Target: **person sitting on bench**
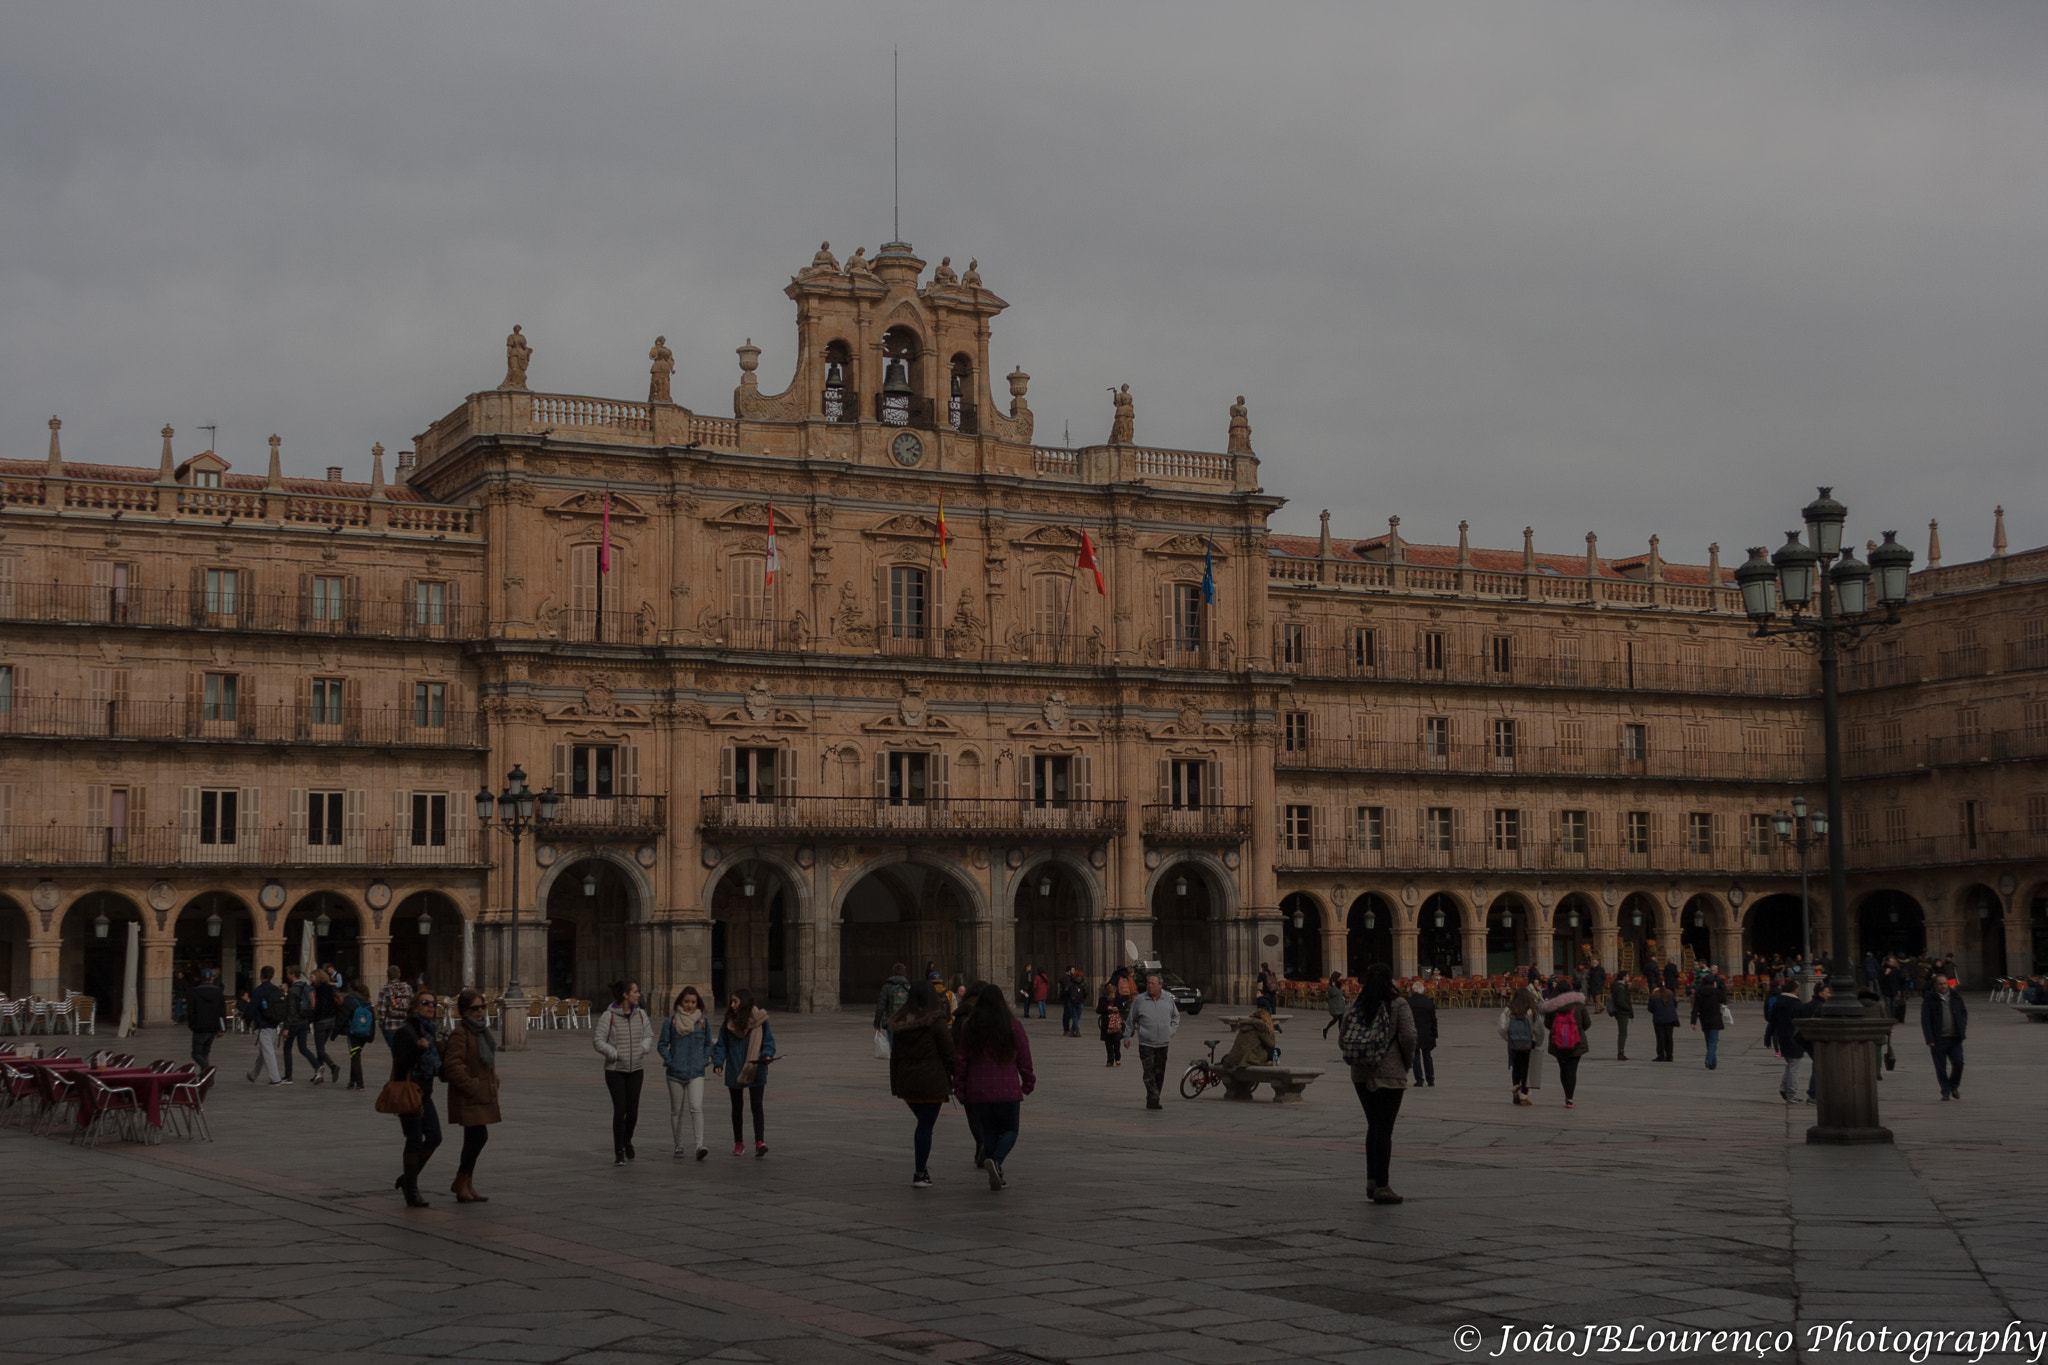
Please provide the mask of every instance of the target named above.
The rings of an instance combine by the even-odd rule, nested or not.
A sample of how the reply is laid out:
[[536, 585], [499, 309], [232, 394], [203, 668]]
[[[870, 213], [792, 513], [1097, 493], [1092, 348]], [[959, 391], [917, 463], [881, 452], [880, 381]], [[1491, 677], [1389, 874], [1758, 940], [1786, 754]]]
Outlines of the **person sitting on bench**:
[[1230, 1051], [1218, 1065], [1218, 1070], [1227, 1074], [1248, 1066], [1264, 1065], [1271, 1061], [1277, 1050], [1274, 1027], [1269, 1013], [1263, 1008], [1258, 1008], [1249, 1016], [1234, 1024], [1235, 1036]]

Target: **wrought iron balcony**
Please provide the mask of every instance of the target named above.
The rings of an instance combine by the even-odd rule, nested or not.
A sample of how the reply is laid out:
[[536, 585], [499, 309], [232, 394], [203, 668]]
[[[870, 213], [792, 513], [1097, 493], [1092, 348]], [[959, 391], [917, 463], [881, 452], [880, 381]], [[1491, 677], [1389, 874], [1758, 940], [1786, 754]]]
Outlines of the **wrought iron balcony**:
[[1241, 843], [1250, 838], [1253, 807], [1217, 805], [1190, 808], [1153, 804], [1142, 807], [1143, 835], [1148, 842], [1181, 845]]
[[438, 843], [425, 836], [416, 844], [408, 831], [389, 828], [346, 830], [334, 834], [331, 841], [313, 842], [305, 830], [276, 827], [258, 829], [162, 826], [145, 828], [43, 825], [0, 826], [0, 862], [20, 865], [151, 868], [184, 866], [401, 868], [406, 866], [487, 867], [486, 844], [464, 829], [447, 829]]
[[699, 826], [707, 835], [764, 840], [806, 839], [976, 841], [1011, 839], [1026, 842], [1098, 842], [1120, 833], [1124, 803], [1120, 800], [1077, 800], [1043, 803], [1013, 798], [940, 798], [917, 802], [897, 802], [875, 797], [766, 797], [755, 800], [725, 795], [703, 796]]
[[156, 588], [28, 583], [0, 584], [0, 621], [298, 633], [359, 638], [450, 640], [472, 639], [484, 633], [481, 607], [445, 605], [423, 609], [417, 602], [347, 593], [337, 600], [308, 594], [207, 593], [203, 588]]
[[1352, 869], [1488, 871], [1703, 873], [1783, 875], [1797, 872], [1796, 854], [1782, 844], [1762, 852], [1740, 844], [1704, 850], [1675, 845], [1636, 851], [1619, 844], [1589, 841], [1576, 848], [1546, 841], [1517, 840], [1514, 847], [1500, 847], [1491, 839], [1408, 838], [1346, 838], [1282, 839], [1275, 861], [1281, 870], [1348, 870]]
[[1820, 780], [1820, 755], [1674, 749], [1661, 748], [1635, 755], [1617, 746], [1541, 747], [1518, 744], [1503, 751], [1488, 743], [1431, 745], [1425, 741], [1297, 740], [1275, 752], [1275, 766], [1279, 769], [1524, 776], [1598, 777], [1764, 781], [1796, 783]]
[[603, 840], [654, 837], [667, 832], [665, 797], [660, 795], [615, 795], [607, 796], [562, 797], [559, 801], [554, 819], [538, 828], [540, 838], [556, 840], [570, 839]]
[[174, 740], [394, 747], [481, 748], [485, 743], [481, 718], [475, 710], [397, 708], [318, 708], [301, 704], [205, 703], [199, 700], [173, 701], [103, 700], [63, 697], [16, 697], [0, 715], [0, 738], [77, 738], [128, 741]]
[[1373, 681], [1476, 684], [1493, 686], [1646, 691], [1789, 697], [1812, 696], [1817, 690], [1817, 675], [1805, 660], [1768, 661], [1750, 665], [1715, 665], [1662, 662], [1600, 661], [1444, 653], [1433, 657], [1416, 651], [1377, 649], [1368, 655], [1358, 646], [1309, 646], [1276, 632], [1273, 650], [1273, 669], [1305, 677]]

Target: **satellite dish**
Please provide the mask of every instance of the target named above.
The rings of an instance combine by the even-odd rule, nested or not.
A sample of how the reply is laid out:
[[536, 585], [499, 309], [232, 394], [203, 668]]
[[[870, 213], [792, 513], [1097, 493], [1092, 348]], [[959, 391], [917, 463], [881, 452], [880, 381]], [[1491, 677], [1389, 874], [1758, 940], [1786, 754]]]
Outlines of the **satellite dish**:
[[1127, 939], [1125, 945], [1127, 957], [1134, 962], [1138, 961], [1140, 957], [1139, 951], [1134, 941]]

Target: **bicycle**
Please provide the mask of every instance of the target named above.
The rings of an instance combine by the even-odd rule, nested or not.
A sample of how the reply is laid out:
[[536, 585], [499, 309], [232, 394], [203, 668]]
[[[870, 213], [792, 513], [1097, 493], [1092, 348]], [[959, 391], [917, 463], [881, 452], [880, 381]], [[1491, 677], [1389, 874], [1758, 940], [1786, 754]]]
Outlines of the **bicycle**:
[[[1205, 1040], [1207, 1058], [1198, 1058], [1191, 1062], [1180, 1080], [1180, 1091], [1184, 1098], [1195, 1099], [1206, 1090], [1222, 1084], [1224, 1080], [1224, 1074], [1215, 1064], [1214, 1051], [1220, 1040]], [[1273, 1051], [1270, 1061], [1277, 1062], [1281, 1051], [1276, 1047]]]

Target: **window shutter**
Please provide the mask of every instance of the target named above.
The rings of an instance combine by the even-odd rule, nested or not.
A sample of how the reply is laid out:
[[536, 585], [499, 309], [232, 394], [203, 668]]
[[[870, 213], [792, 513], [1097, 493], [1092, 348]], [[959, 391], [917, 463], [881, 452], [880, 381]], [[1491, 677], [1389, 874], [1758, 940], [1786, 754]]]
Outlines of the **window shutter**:
[[1466, 847], [1466, 813], [1463, 807], [1452, 807], [1452, 843], [1455, 850], [1463, 851]]
[[410, 846], [411, 824], [411, 790], [395, 790], [393, 794], [394, 802], [392, 825], [394, 836], [393, 858], [403, 858]]
[[1020, 800], [1028, 804], [1035, 799], [1034, 783], [1036, 755], [1027, 752], [1019, 755], [1016, 760], [1016, 770]]
[[445, 585], [444, 637], [455, 638], [464, 633], [458, 629], [459, 597], [459, 582], [451, 577]]
[[637, 745], [624, 745], [619, 751], [621, 774], [621, 795], [637, 795], [639, 791], [639, 750]]
[[195, 856], [198, 836], [198, 788], [194, 786], [180, 786], [179, 791], [179, 828], [181, 859], [190, 860]]
[[932, 788], [934, 797], [942, 801], [950, 798], [950, 760], [948, 755], [941, 753], [933, 756], [931, 760], [934, 771], [934, 777]]
[[87, 787], [88, 807], [87, 823], [90, 829], [97, 831], [107, 828], [108, 810], [108, 787], [102, 784], [92, 784]]
[[1447, 717], [1446, 734], [1449, 751], [1454, 754], [1458, 752], [1461, 741], [1461, 726], [1460, 717], [1454, 714]]
[[[147, 828], [148, 788], [142, 785], [131, 785], [128, 790], [128, 828], [132, 831], [141, 831]], [[0, 827], [10, 822], [6, 812], [0, 812]]]
[[884, 750], [878, 750], [875, 755], [875, 797], [878, 802], [884, 801], [888, 798], [887, 777], [887, 767], [888, 753]]
[[1086, 802], [1092, 800], [1092, 757], [1087, 755], [1076, 756], [1073, 763], [1074, 773], [1072, 796], [1078, 802]]
[[88, 680], [89, 702], [96, 707], [103, 707], [108, 700], [109, 682], [109, 670], [102, 668], [89, 669]]
[[131, 669], [116, 669], [111, 672], [111, 687], [109, 700], [118, 706], [124, 706], [130, 697]]
[[891, 633], [890, 565], [877, 561], [875, 576], [875, 593], [876, 648], [879, 652], [884, 647], [881, 641]]
[[[566, 797], [570, 794], [570, 746], [565, 743], [558, 743], [553, 746], [553, 787], [559, 796]], [[728, 758], [725, 768], [729, 780], [730, 763]], [[724, 789], [729, 793], [730, 789], [729, 785]], [[729, 757], [730, 750], [725, 751]]]
[[1552, 850], [1561, 852], [1563, 847], [1562, 840], [1562, 832], [1561, 815], [1558, 810], [1552, 808], [1549, 812], [1549, 846]]
[[[719, 795], [731, 797], [735, 792], [735, 750], [732, 745], [721, 746], [718, 763]], [[566, 750], [566, 746], [557, 746], [559, 750]], [[566, 777], [564, 783], [566, 788]]]
[[1587, 813], [1587, 834], [1589, 851], [1597, 852], [1601, 848], [1603, 839], [1603, 812], [1596, 809], [1589, 809]]
[[197, 625], [203, 624], [206, 604], [205, 595], [205, 567], [200, 565], [193, 565], [190, 572], [189, 612], [192, 624]]
[[418, 622], [417, 599], [418, 579], [408, 578], [403, 580], [400, 604], [400, 620], [403, 634], [410, 635], [421, 633], [422, 629]]
[[1161, 758], [1158, 762], [1158, 804], [1169, 807], [1172, 803], [1172, 791], [1171, 787], [1172, 767], [1171, 760]]
[[1654, 811], [1649, 812], [1649, 829], [1650, 847], [1652, 854], [1660, 854], [1665, 846], [1665, 819], [1663, 811]]
[[286, 818], [288, 829], [287, 847], [291, 856], [301, 856], [307, 844], [310, 823], [307, 788], [290, 788], [288, 792], [288, 809]]
[[1717, 856], [1729, 850], [1725, 812], [1715, 811], [1710, 814], [1710, 835], [1712, 842], [1712, 850]]
[[343, 679], [343, 715], [344, 737], [348, 739], [360, 739], [362, 731], [362, 705], [360, 680], [352, 675]]
[[797, 794], [797, 758], [794, 748], [783, 746], [777, 756], [776, 781], [776, 795], [780, 798], [794, 798]]
[[252, 846], [257, 843], [261, 826], [260, 807], [261, 788], [255, 787], [240, 788], [238, 816], [238, 841]]
[[346, 578], [344, 589], [344, 609], [346, 629], [351, 633], [359, 632], [362, 596], [360, 576], [352, 575]]
[[245, 673], [238, 675], [237, 692], [237, 712], [239, 733], [242, 738], [256, 738], [258, 722], [256, 679], [254, 674]]
[[236, 612], [238, 616], [249, 616], [254, 610], [254, 598], [257, 590], [256, 573], [251, 567], [241, 567], [237, 569], [236, 591]]
[[1171, 662], [1175, 656], [1173, 649], [1177, 636], [1174, 608], [1175, 584], [1165, 581], [1158, 588], [1161, 616], [1161, 634], [1160, 663]]
[[1203, 805], [1209, 807], [1217, 807], [1230, 803], [1226, 795], [1220, 760], [1209, 760], [1204, 763], [1204, 784]]
[[446, 794], [447, 806], [447, 822], [448, 856], [451, 861], [467, 861], [467, 821], [469, 810], [469, 798], [460, 792], [450, 792]]
[[366, 789], [347, 789], [345, 799], [345, 824], [344, 847], [351, 858], [360, 858], [365, 855]]
[[1326, 834], [1325, 809], [1322, 805], [1311, 806], [1311, 835], [1312, 863], [1319, 860], [1325, 847]]
[[311, 623], [311, 591], [310, 586], [312, 575], [301, 572], [298, 576], [297, 619], [300, 629], [306, 629]]
[[1421, 847], [1427, 840], [1429, 831], [1426, 807], [1417, 807], [1416, 836], [1419, 851], [1426, 852], [1431, 850]]
[[[195, 736], [199, 733], [201, 721], [204, 690], [204, 675], [196, 670], [188, 673], [188, 691], [186, 725], [187, 736]], [[17, 685], [19, 685], [19, 676], [17, 672]]]
[[926, 633], [930, 648], [926, 652], [932, 657], [945, 657], [948, 647], [949, 600], [944, 593], [945, 567], [935, 562], [928, 570], [926, 576]]

